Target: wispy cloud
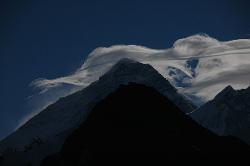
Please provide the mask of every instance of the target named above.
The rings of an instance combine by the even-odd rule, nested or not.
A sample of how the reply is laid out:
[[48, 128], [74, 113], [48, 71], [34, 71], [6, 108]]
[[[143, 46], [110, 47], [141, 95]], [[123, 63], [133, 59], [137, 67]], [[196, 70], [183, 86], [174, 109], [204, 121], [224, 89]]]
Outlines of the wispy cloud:
[[[241, 39], [229, 41], [221, 41], [204, 34], [199, 34], [177, 40], [174, 44], [172, 48], [158, 50], [134, 45], [117, 45], [109, 47], [101, 47], [96, 49], [88, 55], [88, 57], [82, 66], [72, 74], [64, 77], [56, 78], [51, 80], [47, 79], [38, 79], [32, 82], [31, 85], [40, 89], [40, 95], [45, 97], [51, 91], [59, 90], [64, 93], [54, 94], [53, 99], [54, 101], [63, 95], [66, 95], [80, 89], [84, 88], [96, 80], [113, 66], [118, 61], [123, 58], [130, 58], [137, 61], [150, 64], [157, 70], [183, 93], [187, 95], [193, 95], [206, 101], [212, 98], [227, 85], [231, 85], [237, 89], [248, 87], [250, 83], [250, 39]], [[186, 63], [194, 58], [198, 64], [192, 69]], [[174, 77], [173, 72], [176, 71], [175, 75], [181, 74], [187, 78], [177, 80], [178, 77]], [[189, 82], [190, 84], [183, 86], [185, 84], [180, 84], [181, 81]], [[173, 70], [171, 74], [169, 68], [177, 70]]]

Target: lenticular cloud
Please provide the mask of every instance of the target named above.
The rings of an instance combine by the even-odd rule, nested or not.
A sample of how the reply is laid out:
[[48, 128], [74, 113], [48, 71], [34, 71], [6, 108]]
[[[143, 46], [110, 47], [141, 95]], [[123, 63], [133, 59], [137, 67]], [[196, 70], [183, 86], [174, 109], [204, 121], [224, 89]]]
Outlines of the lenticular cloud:
[[38, 79], [32, 82], [32, 85], [40, 89], [42, 94], [45, 94], [56, 89], [63, 93], [57, 93], [52, 99], [56, 99], [62, 95], [66, 95], [80, 89], [84, 88], [96, 80], [113, 66], [118, 60], [125, 58], [129, 58], [143, 63], [152, 65], [158, 72], [171, 82], [178, 90], [181, 93], [192, 99], [195, 103], [200, 104], [211, 99], [226, 86], [231, 85], [236, 89], [247, 88], [250, 84], [250, 39], [241, 39], [229, 41], [219, 41], [205, 34], [199, 34], [177, 40], [174, 44], [172, 48], [164, 49], [152, 49], [141, 46], [131, 45], [117, 45], [109, 47], [100, 47], [91, 52], [82, 66], [72, 74], [64, 77], [56, 78], [51, 80], [45, 79]]

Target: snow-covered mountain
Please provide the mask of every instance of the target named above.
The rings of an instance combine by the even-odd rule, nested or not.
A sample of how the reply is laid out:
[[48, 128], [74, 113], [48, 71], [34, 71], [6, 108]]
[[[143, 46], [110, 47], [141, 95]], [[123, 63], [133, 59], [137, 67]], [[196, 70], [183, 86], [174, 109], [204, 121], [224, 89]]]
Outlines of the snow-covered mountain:
[[[214, 100], [210, 101], [192, 114], [198, 121], [215, 132], [221, 134], [235, 135], [243, 139], [247, 136], [244, 132], [249, 131], [246, 127], [249, 123], [249, 105], [246, 104], [249, 97], [245, 100], [246, 92], [233, 90], [229, 87], [219, 94], [218, 93], [228, 85], [232, 85], [236, 89], [245, 88], [250, 85], [250, 39], [241, 39], [223, 42], [215, 39], [204, 34], [199, 34], [177, 40], [174, 44], [172, 48], [159, 50], [133, 45], [120, 45], [98, 48], [91, 52], [84, 63], [77, 71], [70, 75], [50, 80], [46, 79], [38, 79], [31, 84], [41, 89], [38, 99], [41, 97], [50, 100], [43, 103], [39, 100], [41, 107], [53, 103], [35, 116], [0, 143], [0, 153], [6, 150], [10, 157], [5, 156], [5, 160], [12, 162], [40, 161], [44, 156], [59, 151], [65, 139], [81, 122], [85, 120], [89, 112], [95, 105], [99, 101], [118, 88], [120, 84], [127, 84], [131, 81], [153, 87], [168, 98], [184, 112], [189, 113], [193, 111], [195, 107], [192, 102], [199, 106], [216, 96]], [[238, 95], [243, 93], [245, 97], [237, 97], [242, 95]], [[227, 99], [227, 95], [231, 99], [232, 101]]]
[[[122, 84], [126, 84], [133, 82], [143, 84], [154, 88], [170, 100], [186, 113], [192, 112], [195, 108], [193, 104], [184, 97], [178, 94], [177, 90], [151, 66], [147, 64], [143, 64], [129, 59], [122, 59], [98, 80], [82, 90], [61, 99], [55, 103], [49, 106], [22, 126], [15, 132], [9, 136], [0, 143], [0, 153], [8, 149], [8, 154], [5, 158], [11, 162], [17, 162], [24, 163], [30, 161], [34, 161], [39, 162], [44, 157], [59, 150], [65, 138], [81, 123], [85, 120], [89, 112], [94, 106], [99, 101], [118, 88]], [[13, 156], [15, 156], [15, 160], [13, 160]], [[9, 160], [8, 156], [11, 156]]]
[[170, 81], [172, 85], [176, 87], [178, 91], [193, 100], [198, 106], [210, 100], [218, 93], [228, 85], [230, 85], [236, 89], [240, 89], [248, 87], [250, 84], [250, 55], [250, 39], [240, 39], [228, 41], [220, 41], [205, 34], [198, 34], [177, 40], [174, 44], [172, 48], [162, 49], [153, 49], [135, 45], [117, 45], [109, 47], [101, 47], [96, 49], [89, 54], [81, 67], [72, 74], [66, 76], [53, 79], [38, 79], [31, 84], [42, 89], [39, 97], [44, 96], [46, 102], [42, 103], [40, 98], [38, 99], [41, 106], [43, 106], [56, 100], [60, 97], [64, 96], [83, 88], [95, 81], [121, 59], [128, 58], [145, 64], [149, 64], [155, 68], [159, 73]]
[[220, 135], [232, 135], [237, 137], [241, 139], [250, 144], [250, 86], [246, 89], [238, 90], [234, 90], [231, 86], [227, 86], [224, 90], [219, 93], [214, 99], [208, 102], [202, 106], [196, 111], [190, 114], [193, 118], [205, 127]]

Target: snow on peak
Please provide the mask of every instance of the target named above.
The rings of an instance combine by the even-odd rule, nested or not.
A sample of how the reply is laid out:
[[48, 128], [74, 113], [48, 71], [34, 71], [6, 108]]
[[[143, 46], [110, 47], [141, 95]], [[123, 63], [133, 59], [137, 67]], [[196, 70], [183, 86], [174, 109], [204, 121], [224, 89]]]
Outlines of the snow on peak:
[[[40, 97], [47, 97], [46, 94], [50, 94], [51, 101], [54, 101], [63, 95], [65, 95], [86, 87], [91, 83], [97, 80], [101, 76], [105, 74], [110, 68], [120, 60], [126, 58], [153, 66], [159, 73], [167, 79], [182, 93], [192, 99], [199, 99], [199, 101], [204, 102], [213, 98], [214, 96], [228, 85], [232, 85], [235, 89], [247, 88], [250, 84], [250, 39], [241, 39], [229, 41], [220, 41], [205, 34], [198, 34], [177, 40], [174, 44], [172, 48], [164, 49], [153, 49], [141, 46], [131, 45], [117, 45], [109, 47], [101, 47], [96, 49], [90, 53], [81, 67], [72, 74], [67, 76], [53, 79], [39, 79], [32, 82], [32, 85], [41, 89]], [[60, 91], [59, 95], [51, 95], [58, 91]], [[65, 89], [65, 84], [68, 87]]]

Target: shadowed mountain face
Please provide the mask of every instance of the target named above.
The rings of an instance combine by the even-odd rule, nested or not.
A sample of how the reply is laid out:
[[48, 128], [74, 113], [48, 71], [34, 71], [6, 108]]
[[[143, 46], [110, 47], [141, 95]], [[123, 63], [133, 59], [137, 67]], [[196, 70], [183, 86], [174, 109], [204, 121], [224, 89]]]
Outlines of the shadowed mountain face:
[[211, 101], [205, 104], [192, 114], [191, 115], [195, 120], [205, 127], [216, 133], [220, 135], [232, 135], [237, 137], [241, 139], [250, 144], [250, 87], [246, 89], [238, 90], [234, 90], [230, 85], [222, 91]]
[[[48, 107], [30, 120], [24, 125], [5, 139], [0, 142], [0, 153], [4, 152], [8, 149], [12, 149], [5, 153], [5, 161], [14, 165], [22, 163], [31, 163], [34, 165], [39, 165], [41, 159], [50, 154], [58, 152], [67, 136], [79, 126], [86, 118], [89, 113], [96, 104], [118, 88], [122, 84], [128, 84], [129, 82], [133, 82], [146, 85], [154, 88], [173, 102], [184, 112], [190, 112], [194, 110], [194, 105], [182, 95], [178, 94], [177, 90], [160, 74], [151, 66], [147, 64], [143, 64], [129, 59], [122, 59], [107, 72], [95, 82], [84, 89], [73, 94], [60, 99], [60, 100]], [[33, 143], [37, 138], [41, 139], [43, 143], [38, 145]], [[13, 155], [16, 158], [13, 160]]]
[[47, 157], [43, 162], [42, 166], [55, 165], [78, 165], [134, 165], [183, 164], [195, 164], [199, 165], [220, 164], [231, 164], [246, 165], [250, 164], [248, 157], [250, 151], [248, 146], [235, 138], [227, 137], [219, 137], [199, 125], [187, 116], [167, 98], [152, 88], [136, 84], [131, 84], [126, 86], [122, 86], [116, 91], [97, 104], [90, 113], [86, 121], [67, 138], [60, 152], [54, 155]]

